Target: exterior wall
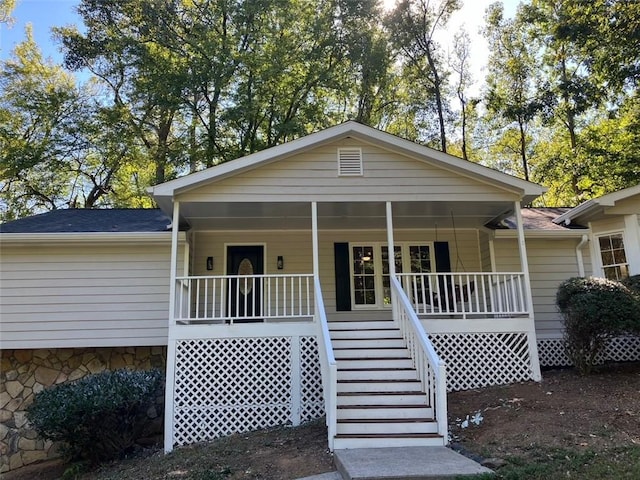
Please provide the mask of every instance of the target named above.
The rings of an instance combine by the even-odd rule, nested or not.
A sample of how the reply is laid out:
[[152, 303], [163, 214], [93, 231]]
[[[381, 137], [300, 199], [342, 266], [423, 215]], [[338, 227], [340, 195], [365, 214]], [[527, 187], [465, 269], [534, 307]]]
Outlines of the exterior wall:
[[2, 308], [0, 348], [43, 348], [68, 347], [166, 345], [169, 307], [170, 241], [169, 236], [163, 243], [107, 244], [78, 243], [50, 245], [44, 244], [2, 245], [0, 297]]
[[[0, 367], [0, 474], [35, 462], [60, 456], [57, 447], [53, 442], [41, 440], [27, 422], [25, 409], [32, 403], [34, 394], [50, 386], [72, 381], [107, 369], [112, 370], [123, 368], [146, 370], [153, 368], [164, 370], [166, 362], [166, 347], [151, 347], [86, 348], [46, 349], [3, 349], [1, 353]], [[148, 413], [155, 421], [155, 432], [161, 432], [162, 412], [153, 410]]]
[[[333, 201], [379, 201], [382, 195], [388, 201], [444, 201], [448, 199], [462, 201], [517, 200], [516, 196], [455, 172], [448, 171], [394, 152], [351, 140], [345, 140], [325, 146], [236, 175], [193, 190], [179, 196], [180, 201], [206, 202], [211, 201], [239, 202], [292, 201], [328, 200]], [[362, 147], [363, 176], [338, 176], [337, 150], [341, 147]]]
[[[246, 245], [257, 244], [265, 244], [265, 274], [278, 274], [312, 273], [312, 239], [310, 231], [257, 231], [235, 232], [197, 232], [193, 234], [193, 256], [192, 275], [225, 275], [225, 245], [230, 244]], [[387, 243], [386, 230], [320, 230], [319, 237], [320, 279], [327, 313], [329, 321], [344, 318], [353, 319], [360, 318], [373, 320], [390, 318], [391, 310], [383, 308], [377, 309], [355, 310], [348, 312], [336, 312], [335, 272], [334, 267], [334, 242], [364, 243], [369, 242]], [[438, 230], [437, 235], [434, 230], [394, 230], [394, 241], [398, 243], [414, 241], [421, 242], [445, 241], [449, 243], [452, 270], [458, 272], [479, 272], [482, 268], [477, 230], [459, 230], [455, 233], [451, 230]], [[206, 259], [209, 255], [214, 257], [214, 271], [206, 271]], [[284, 270], [276, 270], [276, 258], [281, 254], [284, 258]]]
[[[526, 242], [531, 282], [536, 330], [538, 338], [562, 338], [562, 324], [560, 315], [555, 304], [555, 297], [559, 284], [568, 278], [579, 275], [576, 247], [581, 239], [553, 239], [529, 238]], [[517, 245], [517, 239], [495, 239], [496, 265], [498, 271], [518, 271], [520, 267]], [[585, 274], [590, 275], [592, 271], [589, 249], [586, 245], [582, 250]]]

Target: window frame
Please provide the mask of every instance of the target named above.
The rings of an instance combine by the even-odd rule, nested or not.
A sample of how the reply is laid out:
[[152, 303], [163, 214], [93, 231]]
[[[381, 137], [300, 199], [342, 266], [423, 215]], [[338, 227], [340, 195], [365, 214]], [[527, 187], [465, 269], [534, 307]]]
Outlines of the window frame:
[[[602, 277], [609, 279], [606, 273], [608, 269], [613, 269], [616, 273], [616, 278], [612, 278], [610, 279], [618, 281], [629, 276], [629, 261], [627, 253], [627, 244], [624, 230], [614, 230], [599, 233], [594, 235], [597, 259]], [[614, 249], [610, 239], [614, 236], [620, 236], [622, 243], [622, 250], [624, 253], [625, 263], [615, 263], [615, 259], [613, 252], [617, 249]], [[610, 250], [604, 250], [604, 253], [608, 251], [612, 253], [612, 259], [614, 263], [604, 264], [603, 251], [601, 244], [601, 238], [609, 237]], [[617, 272], [619, 271], [620, 267], [625, 267], [626, 275], [618, 276]]]
[[[383, 242], [360, 241], [358, 242], [349, 242], [349, 258], [350, 290], [352, 310], [389, 310], [393, 305], [384, 303], [384, 292], [383, 277], [388, 275], [384, 273], [382, 254], [383, 247], [388, 247], [388, 242]], [[373, 255], [375, 304], [357, 304], [355, 294], [354, 248], [371, 246]], [[401, 242], [394, 242], [394, 248], [400, 247], [402, 267], [402, 272], [411, 272], [411, 268], [410, 247], [429, 247], [429, 259], [432, 274], [436, 272], [434, 241], [403, 241]]]

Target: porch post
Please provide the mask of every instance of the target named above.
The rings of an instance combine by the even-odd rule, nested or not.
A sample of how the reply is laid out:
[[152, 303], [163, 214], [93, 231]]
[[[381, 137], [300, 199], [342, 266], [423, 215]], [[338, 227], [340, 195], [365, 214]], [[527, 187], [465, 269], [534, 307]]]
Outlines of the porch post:
[[170, 287], [169, 310], [169, 325], [176, 325], [175, 317], [176, 283], [176, 276], [178, 247], [179, 227], [179, 221], [180, 205], [179, 201], [174, 201], [173, 209], [172, 228], [171, 258], [170, 261]]
[[640, 218], [638, 214], [631, 214], [629, 215], [625, 215], [624, 220], [626, 233], [625, 244], [627, 259], [629, 266], [629, 275], [640, 275], [640, 224], [639, 222]]
[[171, 452], [173, 448], [174, 432], [174, 405], [175, 383], [175, 374], [176, 342], [174, 335], [174, 331], [176, 323], [175, 316], [176, 278], [179, 229], [179, 220], [180, 206], [178, 201], [174, 201], [172, 223], [172, 237], [170, 267], [170, 283], [169, 316], [169, 325], [167, 349], [165, 384], [164, 434], [164, 452], [167, 453]]
[[514, 201], [514, 210], [516, 218], [518, 237], [518, 243], [521, 266], [524, 278], [524, 285], [528, 308], [530, 322], [528, 335], [528, 339], [533, 381], [541, 381], [541, 374], [538, 354], [534, 316], [528, 260], [524, 232], [523, 221], [519, 201]]
[[392, 205], [390, 201], [386, 201], [386, 211], [387, 233], [388, 252], [389, 272], [390, 276], [395, 276], [395, 254], [394, 245], [393, 228], [392, 209]]
[[319, 265], [318, 242], [318, 230], [317, 207], [317, 202], [313, 201], [311, 204], [312, 222], [312, 248], [313, 270], [314, 276], [319, 279]]

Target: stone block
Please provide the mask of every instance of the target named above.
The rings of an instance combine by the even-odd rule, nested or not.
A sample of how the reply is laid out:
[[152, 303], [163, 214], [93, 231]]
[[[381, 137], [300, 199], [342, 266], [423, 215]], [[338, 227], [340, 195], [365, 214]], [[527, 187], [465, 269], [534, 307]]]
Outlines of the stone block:
[[164, 347], [159, 346], [155, 346], [151, 348], [152, 355], [164, 355]]
[[6, 380], [9, 381], [13, 381], [17, 379], [19, 374], [17, 370], [11, 370], [6, 372]]
[[126, 364], [126, 365], [131, 366], [134, 364], [134, 355], [130, 354], [132, 353], [128, 353], [124, 355], [123, 354], [123, 358]]
[[4, 456], [5, 455], [8, 453], [9, 448], [7, 443], [2, 441], [0, 441], [0, 455]]
[[23, 402], [23, 398], [16, 398], [11, 400], [3, 407], [7, 410], [14, 412], [19, 409]]
[[27, 429], [22, 432], [21, 433], [23, 437], [30, 439], [34, 439], [34, 440], [38, 438], [38, 433], [33, 429]]
[[70, 359], [73, 355], [73, 349], [58, 349], [56, 352], [58, 358], [61, 362], [65, 362]]
[[82, 363], [82, 356], [78, 354], [76, 354], [69, 358], [67, 362], [67, 365], [69, 369], [74, 370], [78, 368]]
[[55, 381], [58, 376], [59, 372], [53, 369], [41, 366], [36, 369], [35, 374], [35, 378], [37, 382], [47, 386], [53, 385]]
[[10, 431], [10, 429], [5, 423], [1, 423], [0, 426], [0, 440], [5, 440]]
[[34, 386], [35, 382], [35, 375], [31, 375], [23, 382], [25, 386], [30, 388]]
[[0, 409], [4, 408], [9, 402], [12, 398], [8, 392], [5, 391], [0, 393]]
[[101, 361], [96, 358], [94, 358], [86, 364], [86, 368], [88, 369], [91, 374], [95, 374], [105, 370], [105, 366]]
[[14, 417], [15, 427], [19, 429], [20, 429], [25, 426], [27, 422], [26, 411], [22, 410], [21, 411], [17, 411], [14, 413]]
[[16, 398], [17, 397], [23, 392], [24, 388], [24, 387], [20, 382], [16, 381], [7, 381], [5, 385], [6, 385], [6, 390], [12, 398]]
[[0, 423], [4, 424], [5, 423], [13, 416], [13, 413], [7, 410], [1, 409], [0, 412]]
[[110, 369], [113, 370], [121, 369], [126, 367], [126, 363], [122, 355], [114, 355], [111, 357], [110, 364]]
[[14, 350], [13, 355], [16, 361], [22, 364], [25, 364], [31, 361], [33, 356], [33, 350], [29, 349], [17, 349], [19, 350]]
[[0, 371], [2, 372], [6, 372], [12, 369], [12, 363], [9, 358], [3, 355], [0, 359]]
[[9, 459], [9, 469], [12, 470], [22, 467], [24, 464], [22, 460], [21, 455], [20, 453], [16, 453], [12, 455], [11, 455]]
[[8, 457], [3, 455], [4, 456], [0, 457], [0, 473], [4, 473], [9, 471], [9, 464]]
[[50, 351], [47, 349], [37, 349], [33, 350], [33, 358], [36, 359], [45, 359], [50, 355]]
[[47, 457], [47, 452], [40, 450], [35, 450], [33, 451], [27, 451], [22, 454], [22, 460], [24, 465], [26, 465], [39, 461], [45, 460]]
[[18, 448], [23, 451], [29, 451], [36, 450], [37, 446], [37, 441], [34, 439], [28, 439], [24, 437], [21, 437], [18, 442]]
[[41, 384], [36, 382], [33, 386], [33, 391], [34, 393], [38, 393], [43, 390], [44, 390], [45, 386]]
[[85, 371], [79, 368], [70, 373], [68, 377], [68, 381], [73, 381], [83, 377], [87, 374]]

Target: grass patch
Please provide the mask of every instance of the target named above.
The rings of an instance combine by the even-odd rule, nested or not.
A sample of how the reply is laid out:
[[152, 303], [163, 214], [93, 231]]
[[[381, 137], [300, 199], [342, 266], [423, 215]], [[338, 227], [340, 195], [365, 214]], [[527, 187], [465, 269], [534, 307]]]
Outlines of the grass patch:
[[498, 471], [498, 475], [494, 478], [509, 480], [546, 480], [564, 478], [602, 480], [600, 479], [619, 480], [625, 479], [634, 480], [640, 478], [640, 446], [628, 446], [615, 448], [598, 452], [591, 450], [580, 451], [559, 449], [537, 449], [526, 457], [516, 456], [504, 458], [508, 463]]

